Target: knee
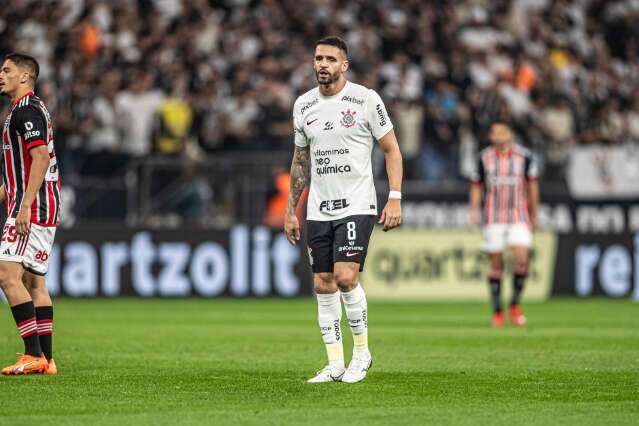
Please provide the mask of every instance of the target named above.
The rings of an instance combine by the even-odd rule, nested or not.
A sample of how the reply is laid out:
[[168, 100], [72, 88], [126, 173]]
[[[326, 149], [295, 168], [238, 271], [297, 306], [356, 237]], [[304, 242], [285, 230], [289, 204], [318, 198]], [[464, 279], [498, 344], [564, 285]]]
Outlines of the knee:
[[315, 293], [320, 294], [329, 294], [337, 292], [337, 286], [333, 277], [333, 273], [318, 273], [314, 275], [314, 289]]
[[488, 273], [488, 279], [491, 281], [495, 280], [499, 281], [502, 279], [503, 271], [501, 268], [491, 268], [489, 272]]
[[359, 278], [358, 276], [358, 272], [350, 269], [340, 269], [335, 272], [335, 280], [338, 286], [341, 291], [350, 291], [357, 286]]
[[514, 274], [518, 275], [525, 276], [528, 274], [528, 262], [526, 261], [516, 261], [513, 266], [513, 270]]
[[0, 288], [5, 292], [15, 288], [21, 284], [20, 280], [12, 276], [1, 271], [0, 272]]

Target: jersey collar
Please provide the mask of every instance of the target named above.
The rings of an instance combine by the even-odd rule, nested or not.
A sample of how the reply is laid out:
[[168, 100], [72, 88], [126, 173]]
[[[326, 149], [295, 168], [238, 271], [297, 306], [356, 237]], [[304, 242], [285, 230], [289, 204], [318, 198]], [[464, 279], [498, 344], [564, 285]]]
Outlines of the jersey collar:
[[12, 107], [14, 107], [23, 99], [28, 96], [33, 96], [34, 94], [34, 92], [33, 91], [29, 91], [26, 93], [14, 102], [12, 103]]
[[512, 155], [513, 149], [511, 145], [507, 151], [503, 152], [501, 152], [496, 149], [495, 150], [497, 156], [502, 157], [509, 157]]
[[346, 82], [344, 86], [340, 91], [335, 94], [331, 96], [326, 96], [322, 95], [318, 87], [318, 91], [320, 99], [334, 99], [338, 97], [343, 93], [345, 92], [350, 83], [347, 79]]

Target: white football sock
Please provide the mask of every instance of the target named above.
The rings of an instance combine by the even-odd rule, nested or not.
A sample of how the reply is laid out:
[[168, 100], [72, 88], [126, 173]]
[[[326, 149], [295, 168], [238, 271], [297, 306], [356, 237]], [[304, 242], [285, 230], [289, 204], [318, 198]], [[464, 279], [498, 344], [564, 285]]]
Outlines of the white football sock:
[[345, 307], [346, 314], [353, 336], [354, 348], [354, 352], [368, 350], [368, 333], [367, 310], [367, 305], [366, 296], [362, 287], [359, 283], [351, 292], [342, 292], [342, 297]]
[[343, 351], [341, 323], [342, 312], [339, 293], [339, 291], [332, 294], [317, 294], [318, 308], [318, 320], [330, 365], [337, 368], [344, 369], [344, 356]]

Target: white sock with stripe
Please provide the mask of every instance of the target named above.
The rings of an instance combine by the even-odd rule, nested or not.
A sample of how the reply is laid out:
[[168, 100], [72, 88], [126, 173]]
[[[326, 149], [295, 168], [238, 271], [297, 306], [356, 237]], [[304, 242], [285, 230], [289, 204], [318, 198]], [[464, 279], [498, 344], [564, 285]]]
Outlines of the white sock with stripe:
[[342, 339], [341, 322], [342, 312], [339, 291], [332, 294], [317, 294], [318, 310], [318, 320], [323, 340], [325, 345], [330, 366], [342, 369], [344, 368], [344, 359]]
[[361, 351], [368, 351], [368, 333], [367, 310], [367, 302], [365, 293], [363, 287], [359, 284], [349, 292], [342, 292], [342, 298], [344, 302], [346, 314], [353, 335], [354, 349], [354, 353]]

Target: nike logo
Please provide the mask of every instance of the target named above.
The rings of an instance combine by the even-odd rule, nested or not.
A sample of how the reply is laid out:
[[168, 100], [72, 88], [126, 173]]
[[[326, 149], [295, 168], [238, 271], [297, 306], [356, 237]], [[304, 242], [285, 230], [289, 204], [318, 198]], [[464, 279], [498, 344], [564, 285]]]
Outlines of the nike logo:
[[28, 366], [37, 363], [37, 361], [30, 361], [28, 362], [17, 366], [12, 370], [15, 372], [22, 372]]
[[347, 253], [346, 254], [347, 257], [351, 257], [356, 255], [359, 253], [349, 253], [351, 252]]
[[333, 381], [338, 382], [336, 381], [340, 381], [344, 374], [345, 373], [343, 373], [338, 376], [337, 377], [332, 375], [333, 374], [329, 374], [329, 375]]
[[318, 120], [318, 118], [315, 119], [310, 121], [305, 122], [307, 123], [306, 124], [310, 126], [311, 124]]

